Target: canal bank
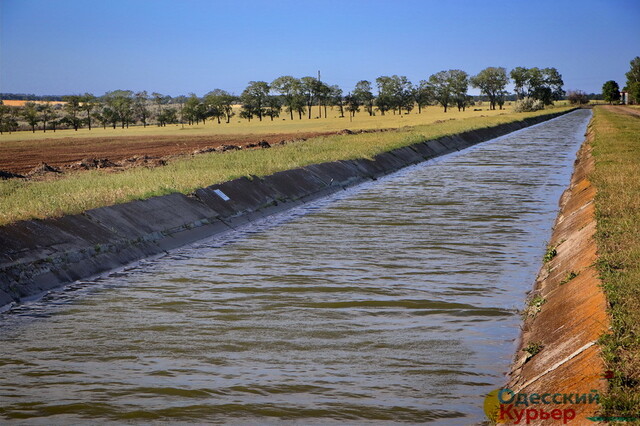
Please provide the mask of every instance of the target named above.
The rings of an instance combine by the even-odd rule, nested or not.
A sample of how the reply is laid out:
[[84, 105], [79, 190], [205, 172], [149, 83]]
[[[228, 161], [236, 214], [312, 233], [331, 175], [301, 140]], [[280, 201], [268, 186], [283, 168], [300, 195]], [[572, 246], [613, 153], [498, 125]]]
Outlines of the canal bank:
[[207, 237], [235, 229], [247, 223], [364, 182], [441, 155], [461, 150], [476, 144], [556, 117], [570, 111], [565, 111], [527, 119], [419, 143], [380, 154], [371, 159], [348, 160], [312, 165], [263, 177], [242, 178], [200, 189], [189, 195], [175, 194], [86, 211], [82, 214], [50, 219], [23, 221], [0, 227], [0, 307], [36, 296], [61, 285], [100, 274]]
[[[594, 199], [596, 191], [589, 178], [594, 169], [594, 160], [591, 154], [593, 133], [590, 126], [576, 159], [570, 185], [560, 198], [560, 209], [544, 259], [524, 313], [522, 333], [506, 389], [517, 395], [510, 407], [518, 412], [522, 409], [551, 411], [557, 409], [564, 411], [569, 410], [576, 423], [589, 422], [586, 418], [596, 416], [600, 410], [599, 400], [595, 395], [603, 395], [607, 389], [607, 381], [598, 340], [609, 330], [610, 322], [606, 312], [607, 304], [596, 266], [597, 257], [595, 240], [596, 224]], [[508, 423], [517, 418], [514, 410], [510, 415], [504, 412], [498, 421]], [[529, 424], [548, 424], [550, 420], [541, 418], [536, 410], [537, 418]], [[504, 402], [510, 400], [510, 393], [505, 393]], [[545, 400], [539, 398], [546, 395]]]

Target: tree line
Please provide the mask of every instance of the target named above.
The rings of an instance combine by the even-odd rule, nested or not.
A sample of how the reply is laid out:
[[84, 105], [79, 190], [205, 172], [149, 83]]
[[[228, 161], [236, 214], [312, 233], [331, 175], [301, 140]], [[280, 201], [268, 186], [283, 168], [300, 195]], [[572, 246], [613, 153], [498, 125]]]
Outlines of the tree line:
[[[630, 70], [625, 75], [627, 80], [623, 90], [628, 93], [630, 103], [640, 104], [640, 57], [636, 57], [630, 61]], [[614, 80], [610, 80], [603, 83], [602, 93], [605, 101], [610, 103], [621, 101], [619, 84]]]
[[[517, 67], [509, 73], [502, 67], [488, 67], [473, 77], [459, 69], [440, 71], [414, 85], [406, 76], [380, 76], [373, 81], [361, 80], [346, 95], [340, 87], [326, 83], [315, 77], [280, 76], [270, 83], [263, 81], [251, 81], [240, 95], [236, 96], [222, 89], [216, 89], [201, 97], [194, 95], [173, 97], [154, 92], [149, 95], [146, 91], [115, 90], [98, 97], [91, 94], [62, 96], [63, 105], [52, 105], [46, 102], [28, 102], [21, 108], [0, 105], [0, 132], [17, 130], [19, 120], [23, 120], [34, 133], [40, 124], [43, 131], [61, 128], [101, 127], [126, 128], [135, 124], [164, 126], [177, 123], [190, 125], [211, 120], [228, 123], [237, 113], [241, 119], [273, 120], [283, 115], [288, 116], [290, 120], [328, 117], [328, 108], [337, 108], [341, 118], [347, 114], [352, 117], [361, 112], [371, 115], [407, 114], [417, 108], [419, 114], [427, 105], [440, 105], [446, 113], [449, 107], [464, 111], [474, 100], [467, 92], [470, 86], [478, 89], [489, 100], [490, 109], [502, 108], [509, 95], [505, 87], [513, 80], [516, 99], [531, 98], [548, 105], [564, 96], [562, 76], [555, 68], [531, 68]], [[240, 105], [239, 112], [233, 105]]]

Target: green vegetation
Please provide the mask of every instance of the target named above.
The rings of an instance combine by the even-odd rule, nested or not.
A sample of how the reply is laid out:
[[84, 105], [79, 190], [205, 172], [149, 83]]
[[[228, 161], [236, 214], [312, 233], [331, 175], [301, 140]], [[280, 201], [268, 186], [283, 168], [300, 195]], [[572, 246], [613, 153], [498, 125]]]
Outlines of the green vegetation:
[[597, 225], [596, 239], [599, 259], [597, 264], [608, 301], [612, 324], [612, 332], [601, 339], [606, 369], [614, 373], [609, 382], [609, 392], [603, 402], [604, 414], [611, 416], [637, 416], [640, 411], [640, 140], [640, 118], [630, 115], [618, 114], [597, 106], [593, 122], [594, 135], [593, 148], [595, 167], [592, 180], [597, 190], [595, 201]]
[[555, 246], [549, 246], [543, 258], [543, 262], [546, 263], [547, 263], [553, 259], [557, 254], [557, 250]]
[[527, 309], [524, 312], [524, 314], [529, 316], [534, 317], [541, 311], [542, 307], [546, 302], [547, 300], [540, 295], [536, 295], [536, 296], [529, 300]]
[[[166, 166], [153, 169], [136, 168], [117, 173], [113, 173], [97, 170], [73, 174], [51, 181], [32, 181], [10, 180], [0, 181], [0, 225], [19, 220], [57, 216], [82, 212], [89, 209], [176, 192], [189, 193], [198, 188], [244, 176], [265, 176], [276, 172], [321, 162], [371, 157], [379, 153], [418, 142], [474, 129], [492, 126], [544, 114], [536, 113], [495, 115], [490, 117], [477, 116], [463, 120], [454, 120], [412, 127], [404, 127], [392, 132], [380, 132], [320, 137], [264, 150], [246, 150], [223, 153], [210, 153], [174, 161]], [[565, 107], [554, 110], [559, 111], [569, 109]]]
[[544, 347], [540, 342], [530, 342], [527, 346], [522, 349], [525, 352], [529, 353], [528, 359], [538, 354]]
[[563, 285], [567, 283], [577, 277], [579, 274], [574, 271], [570, 271], [561, 281], [559, 284], [559, 285]]
[[610, 103], [616, 102], [620, 100], [620, 91], [618, 83], [613, 80], [609, 80], [603, 84], [602, 91], [603, 97], [605, 101]]

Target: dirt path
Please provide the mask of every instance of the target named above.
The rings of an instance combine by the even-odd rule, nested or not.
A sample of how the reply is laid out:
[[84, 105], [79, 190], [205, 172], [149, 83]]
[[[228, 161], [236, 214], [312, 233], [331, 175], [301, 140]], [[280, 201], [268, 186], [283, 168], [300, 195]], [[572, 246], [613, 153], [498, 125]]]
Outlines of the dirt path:
[[602, 106], [605, 108], [617, 113], [628, 115], [636, 116], [640, 117], [640, 110], [624, 106], [618, 105], [610, 105], [606, 106]]
[[23, 174], [28, 172], [43, 162], [55, 167], [62, 168], [88, 158], [107, 159], [112, 162], [116, 162], [138, 156], [147, 156], [158, 158], [190, 153], [207, 148], [218, 148], [224, 145], [233, 145], [245, 147], [250, 144], [256, 144], [261, 141], [265, 141], [272, 145], [285, 141], [294, 141], [307, 139], [320, 136], [336, 134], [336, 132], [314, 132], [307, 133], [248, 135], [175, 136], [122, 136], [111, 138], [71, 138], [32, 140], [22, 143], [0, 144], [0, 170]]
[[[555, 248], [557, 254], [540, 269], [532, 297], [538, 296], [538, 303], [530, 307], [524, 325], [521, 342], [510, 374], [511, 378], [507, 387], [515, 392], [530, 394], [592, 394], [592, 390], [597, 390], [602, 394], [606, 389], [603, 365], [597, 340], [609, 327], [609, 319], [606, 313], [606, 301], [595, 266], [596, 256], [594, 203], [595, 189], [587, 177], [594, 168], [594, 161], [590, 153], [591, 133], [579, 152], [570, 186], [561, 197], [561, 210], [556, 220], [550, 246]], [[578, 404], [522, 405], [513, 408], [540, 408], [549, 410], [558, 409], [574, 409], [576, 414], [574, 424], [592, 423], [585, 418], [594, 415], [600, 407], [598, 403], [586, 403]], [[541, 344], [541, 351], [533, 356], [522, 349]], [[540, 424], [550, 424], [543, 420]]]

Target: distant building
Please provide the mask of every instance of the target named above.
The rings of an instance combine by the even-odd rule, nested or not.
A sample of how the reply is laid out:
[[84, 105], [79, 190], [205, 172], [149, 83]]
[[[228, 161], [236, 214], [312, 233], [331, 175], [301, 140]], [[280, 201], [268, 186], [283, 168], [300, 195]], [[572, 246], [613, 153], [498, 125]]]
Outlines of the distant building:
[[624, 91], [621, 91], [620, 94], [620, 102], [623, 104], [629, 104], [629, 96], [628, 92]]

